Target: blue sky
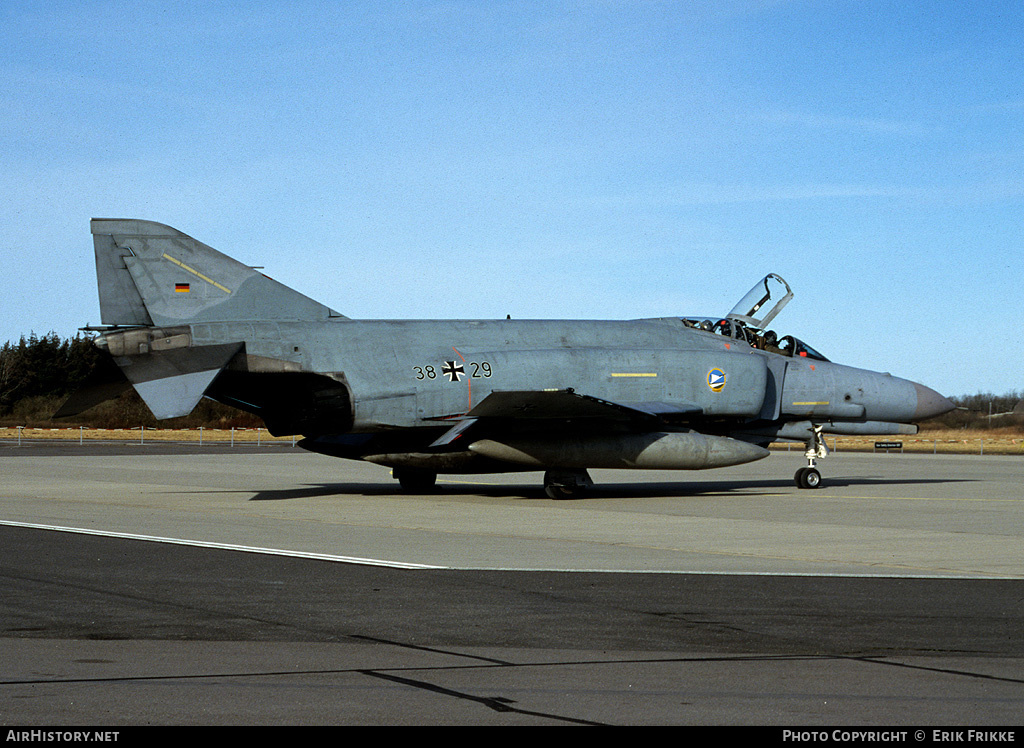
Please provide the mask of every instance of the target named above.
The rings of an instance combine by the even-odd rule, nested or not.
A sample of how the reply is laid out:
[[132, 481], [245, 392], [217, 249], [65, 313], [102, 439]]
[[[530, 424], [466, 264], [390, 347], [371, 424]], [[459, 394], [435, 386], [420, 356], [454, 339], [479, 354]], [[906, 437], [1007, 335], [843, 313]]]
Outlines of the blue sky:
[[831, 359], [920, 381], [949, 395], [1024, 389], [1024, 350], [1020, 334], [1024, 233], [1024, 4], [1017, 2], [903, 2], [847, 1], [589, 2], [7, 2], [0, 4], [0, 170], [3, 277], [0, 341], [53, 331], [65, 337], [99, 318], [89, 218], [137, 217], [169, 224], [354, 318], [627, 318], [724, 313], [765, 273], [778, 272], [797, 295], [773, 326], [804, 339]]

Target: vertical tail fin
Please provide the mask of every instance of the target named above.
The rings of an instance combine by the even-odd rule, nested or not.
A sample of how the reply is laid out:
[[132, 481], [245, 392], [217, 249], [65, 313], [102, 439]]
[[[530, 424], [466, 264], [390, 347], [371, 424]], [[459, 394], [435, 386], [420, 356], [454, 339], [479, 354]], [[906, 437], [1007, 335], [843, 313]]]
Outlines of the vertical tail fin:
[[197, 322], [275, 320], [325, 321], [342, 315], [173, 228], [154, 222], [131, 219], [92, 219], [91, 226], [94, 242], [102, 323], [110, 325], [170, 326]]

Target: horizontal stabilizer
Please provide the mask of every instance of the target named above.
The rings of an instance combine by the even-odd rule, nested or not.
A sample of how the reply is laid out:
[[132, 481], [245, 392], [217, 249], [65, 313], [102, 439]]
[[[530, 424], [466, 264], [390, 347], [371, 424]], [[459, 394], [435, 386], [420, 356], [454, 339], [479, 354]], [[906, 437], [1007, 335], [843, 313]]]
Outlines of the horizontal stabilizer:
[[189, 415], [213, 381], [230, 360], [242, 348], [242, 342], [218, 345], [150, 352], [139, 355], [115, 357], [115, 361], [158, 420]]
[[215, 377], [219, 374], [219, 370], [209, 370], [200, 372], [179, 375], [136, 384], [135, 389], [158, 420], [188, 415], [195, 407]]

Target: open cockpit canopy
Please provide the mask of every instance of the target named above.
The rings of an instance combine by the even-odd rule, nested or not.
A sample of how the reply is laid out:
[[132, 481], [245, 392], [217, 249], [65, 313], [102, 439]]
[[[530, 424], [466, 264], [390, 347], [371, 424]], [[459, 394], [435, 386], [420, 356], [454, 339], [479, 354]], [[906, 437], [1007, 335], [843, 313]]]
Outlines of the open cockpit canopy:
[[768, 274], [751, 289], [732, 310], [726, 318], [737, 321], [748, 327], [763, 330], [778, 314], [792, 298], [793, 294], [786, 281], [776, 274]]
[[724, 319], [683, 318], [683, 323], [692, 328], [742, 341], [755, 348], [786, 356], [807, 358], [828, 362], [826, 357], [802, 341], [792, 336], [779, 337], [774, 331], [764, 329], [793, 297], [793, 293], [784, 279], [775, 274], [768, 274], [750, 290]]

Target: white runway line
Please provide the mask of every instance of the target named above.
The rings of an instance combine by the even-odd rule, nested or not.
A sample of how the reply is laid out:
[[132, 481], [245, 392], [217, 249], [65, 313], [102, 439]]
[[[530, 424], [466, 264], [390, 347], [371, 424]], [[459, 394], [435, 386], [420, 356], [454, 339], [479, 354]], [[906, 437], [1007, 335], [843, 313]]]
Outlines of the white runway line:
[[0, 525], [65, 532], [179, 545], [271, 555], [362, 565], [376, 566], [400, 569], [433, 570], [441, 570], [447, 567], [354, 557], [278, 549], [246, 546], [212, 542], [89, 529], [0, 520]]
[[589, 569], [506, 567], [442, 566], [279, 549], [249, 546], [80, 528], [0, 520], [0, 526], [19, 527], [142, 541], [306, 559], [348, 564], [412, 570], [486, 571], [491, 572], [526, 573], [552, 572], [582, 574], [650, 574], [661, 575], [799, 577], [893, 579], [955, 579], [996, 580], [1021, 579], [1016, 576], [948, 574], [890, 574], [815, 572], [737, 571], [683, 570], [661, 569]]

